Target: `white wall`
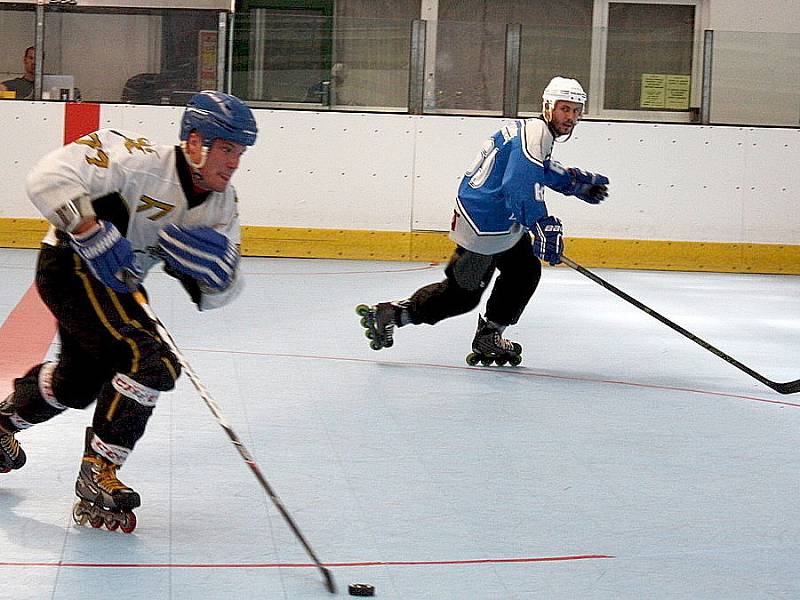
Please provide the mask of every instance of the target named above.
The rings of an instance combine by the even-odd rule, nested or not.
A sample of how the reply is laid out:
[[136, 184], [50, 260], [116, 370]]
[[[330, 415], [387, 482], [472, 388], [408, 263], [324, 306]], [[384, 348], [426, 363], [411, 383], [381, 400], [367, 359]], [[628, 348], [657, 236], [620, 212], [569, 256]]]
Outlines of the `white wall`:
[[800, 2], [796, 0], [706, 0], [707, 4], [708, 24], [706, 28], [722, 31], [772, 32], [795, 33], [800, 33]]
[[[550, 212], [561, 218], [570, 237], [800, 244], [800, 228], [796, 203], [800, 193], [800, 129], [722, 127], [586, 121], [580, 124], [571, 141], [556, 146], [554, 157], [562, 163], [608, 174], [611, 180], [611, 198], [598, 207], [548, 191], [547, 201]], [[259, 143], [248, 151], [234, 180], [240, 199], [243, 225], [407, 231], [448, 229], [455, 192], [462, 173], [485, 138], [502, 125], [502, 119], [292, 111], [255, 110], [260, 130]], [[0, 175], [7, 184], [0, 217], [39, 217], [21, 189], [25, 173], [43, 153], [61, 143], [63, 122], [62, 103], [0, 103], [0, 126], [11, 139], [25, 140], [24, 144], [5, 144], [0, 152]], [[100, 126], [130, 129], [162, 144], [176, 141], [181, 109], [175, 107], [102, 105]]]

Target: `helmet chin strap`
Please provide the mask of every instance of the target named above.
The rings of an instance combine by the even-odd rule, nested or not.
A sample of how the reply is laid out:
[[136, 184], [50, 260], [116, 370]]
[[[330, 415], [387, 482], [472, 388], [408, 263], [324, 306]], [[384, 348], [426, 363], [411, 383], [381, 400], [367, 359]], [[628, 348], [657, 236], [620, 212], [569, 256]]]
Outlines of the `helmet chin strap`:
[[203, 168], [206, 162], [208, 155], [208, 149], [206, 146], [202, 146], [200, 160], [196, 164], [192, 159], [188, 150], [187, 143], [184, 141], [180, 141], [180, 146], [189, 165], [193, 171], [198, 171]]
[[202, 185], [204, 179], [201, 171], [207, 160], [208, 156], [208, 148], [203, 145], [201, 149], [201, 153], [200, 160], [195, 163], [192, 159], [188, 150], [187, 143], [183, 140], [180, 144], [181, 149], [187, 162], [191, 169], [194, 183], [200, 187], [206, 187]]

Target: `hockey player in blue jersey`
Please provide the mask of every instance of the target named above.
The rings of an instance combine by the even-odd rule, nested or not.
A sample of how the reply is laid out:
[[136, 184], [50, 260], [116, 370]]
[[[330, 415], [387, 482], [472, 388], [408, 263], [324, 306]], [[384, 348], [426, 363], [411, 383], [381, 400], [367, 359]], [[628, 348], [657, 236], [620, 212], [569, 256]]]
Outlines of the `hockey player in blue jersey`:
[[495, 271], [500, 271], [486, 305], [485, 317], [478, 316], [478, 328], [472, 343], [473, 352], [466, 358], [470, 364], [520, 364], [522, 347], [502, 337], [505, 328], [518, 322], [541, 278], [541, 261], [558, 265], [563, 249], [562, 225], [559, 219], [549, 215], [544, 200], [545, 187], [592, 204], [598, 204], [607, 197], [608, 177], [562, 166], [551, 158], [554, 142], [568, 140], [581, 117], [586, 103], [586, 94], [578, 80], [555, 76], [544, 90], [542, 115], [537, 118], [516, 121], [504, 127], [485, 142], [460, 183], [450, 234], [457, 247], [446, 268], [444, 280], [421, 288], [405, 300], [358, 306], [357, 310], [373, 350], [392, 346], [394, 328], [412, 324], [434, 324], [443, 319], [468, 312], [477, 306]]

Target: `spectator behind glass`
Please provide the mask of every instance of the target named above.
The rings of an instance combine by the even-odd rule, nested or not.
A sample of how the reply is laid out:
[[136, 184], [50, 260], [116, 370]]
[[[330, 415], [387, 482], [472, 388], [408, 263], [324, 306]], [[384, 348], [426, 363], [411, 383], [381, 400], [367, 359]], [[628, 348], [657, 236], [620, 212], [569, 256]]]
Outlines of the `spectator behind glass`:
[[35, 51], [35, 47], [31, 46], [26, 49], [24, 55], [23, 60], [24, 76], [4, 81], [0, 86], [0, 91], [12, 91], [16, 93], [16, 99], [32, 99], [34, 90]]
[[347, 76], [347, 67], [342, 63], [336, 63], [332, 66], [330, 77], [311, 86], [307, 91], [305, 102], [317, 102], [326, 105], [332, 105], [336, 104], [340, 105], [347, 104], [342, 93], [341, 87]]

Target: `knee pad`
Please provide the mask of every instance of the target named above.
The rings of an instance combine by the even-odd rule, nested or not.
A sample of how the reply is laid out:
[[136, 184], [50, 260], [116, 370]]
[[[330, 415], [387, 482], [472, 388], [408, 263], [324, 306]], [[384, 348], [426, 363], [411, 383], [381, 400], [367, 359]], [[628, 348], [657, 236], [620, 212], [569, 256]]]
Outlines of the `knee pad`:
[[[120, 373], [123, 372], [135, 382], [156, 391], [168, 391], [173, 389], [181, 371], [179, 362], [166, 344], [152, 333], [144, 330], [131, 327], [125, 331], [124, 335], [135, 341], [136, 352], [127, 368], [120, 368]], [[124, 388], [125, 384], [120, 382], [120, 387]], [[119, 393], [124, 393], [121, 389]]]
[[180, 374], [180, 366], [171, 352], [168, 356], [162, 355], [152, 355], [143, 360], [136, 372], [131, 374], [117, 373], [113, 376], [111, 383], [114, 389], [122, 395], [133, 400], [143, 406], [150, 408], [154, 407], [161, 391], [168, 391], [174, 388], [176, 381]]
[[470, 292], [477, 292], [481, 294], [491, 279], [495, 266], [495, 260], [493, 256], [477, 254], [460, 248], [453, 257], [445, 270], [446, 277], [461, 289]]

